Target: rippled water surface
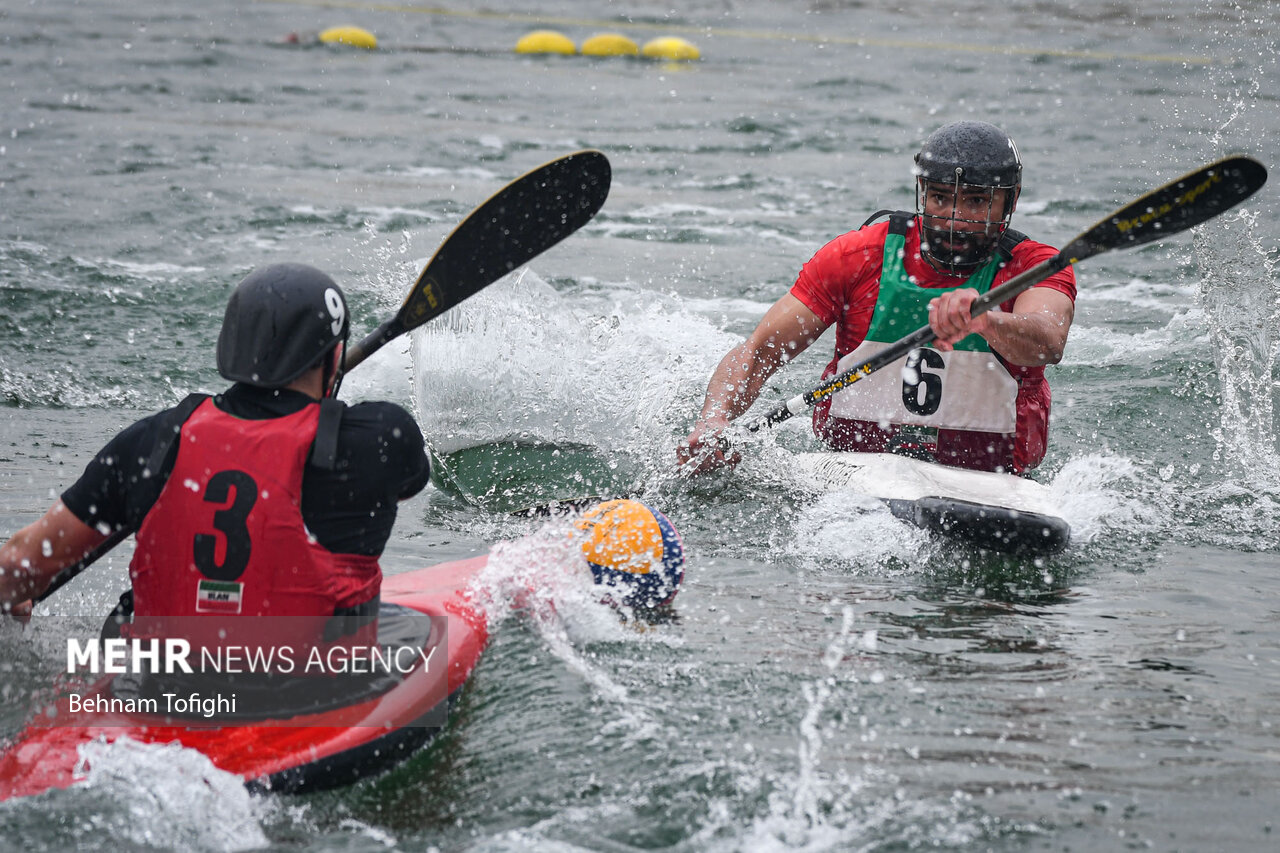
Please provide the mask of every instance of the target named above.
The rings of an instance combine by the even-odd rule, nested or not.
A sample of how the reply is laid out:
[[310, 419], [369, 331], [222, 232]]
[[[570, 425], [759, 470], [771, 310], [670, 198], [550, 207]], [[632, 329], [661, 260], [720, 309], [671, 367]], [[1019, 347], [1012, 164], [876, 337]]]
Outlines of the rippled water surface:
[[[229, 288], [256, 264], [299, 259], [331, 271], [346, 289], [361, 331], [391, 316], [420, 267], [465, 213], [518, 174], [576, 148], [602, 149], [615, 169], [609, 203], [582, 232], [350, 375], [343, 396], [394, 399], [413, 409], [437, 455], [468, 453], [474, 477], [461, 490], [432, 488], [405, 505], [384, 565], [388, 573], [495, 549], [488, 581], [497, 601], [513, 579], [556, 601], [552, 617], [495, 609], [495, 635], [443, 739], [392, 774], [336, 793], [256, 799], [193, 753], [101, 749], [85, 786], [0, 806], [0, 828], [24, 849], [551, 850], [1271, 849], [1280, 801], [1280, 462], [1275, 421], [1280, 372], [1280, 282], [1275, 188], [1190, 235], [1081, 263], [1077, 317], [1064, 363], [1049, 372], [1056, 397], [1049, 455], [1036, 477], [1053, 489], [1076, 533], [1066, 553], [1038, 562], [971, 553], [913, 530], [858, 494], [802, 494], [789, 481], [790, 454], [815, 448], [802, 418], [742, 446], [747, 460], [735, 473], [691, 483], [674, 476], [673, 445], [691, 424], [711, 370], [826, 240], [881, 208], [910, 206], [910, 157], [929, 130], [960, 117], [997, 122], [1019, 141], [1027, 171], [1015, 227], [1058, 246], [1139, 194], [1223, 154], [1247, 152], [1273, 167], [1278, 146], [1275, 8], [1265, 1], [907, 3], [722, 1], [427, 5], [311, 2], [93, 3], [7, 2], [0, 18], [0, 534], [33, 520], [117, 429], [195, 389], [218, 390], [212, 350]], [[548, 544], [558, 532], [502, 513], [509, 503], [573, 493], [644, 493], [684, 534], [689, 568], [673, 621], [636, 631], [599, 606]], [[63, 636], [93, 631], [125, 582], [126, 547], [45, 604], [28, 630], [0, 625], [0, 734], [14, 733], [63, 655]], [[580, 41], [598, 32], [684, 37], [702, 51], [698, 63], [514, 55], [516, 40], [544, 25]], [[807, 388], [831, 354], [824, 339], [773, 380], [768, 403]], [[311, 44], [315, 32], [346, 23], [378, 35], [376, 52]]]

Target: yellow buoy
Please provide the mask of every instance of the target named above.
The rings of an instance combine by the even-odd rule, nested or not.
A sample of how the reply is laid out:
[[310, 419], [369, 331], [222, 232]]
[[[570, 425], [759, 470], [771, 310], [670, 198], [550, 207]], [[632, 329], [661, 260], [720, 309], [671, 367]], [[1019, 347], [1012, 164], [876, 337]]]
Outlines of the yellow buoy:
[[577, 53], [576, 47], [572, 41], [564, 35], [558, 32], [549, 30], [538, 30], [529, 33], [519, 40], [515, 48], [515, 52], [525, 54], [550, 54], [573, 55]]
[[641, 52], [644, 57], [656, 59], [681, 60], [696, 60], [700, 58], [700, 54], [696, 46], [686, 40], [676, 37], [661, 37], [652, 40], [645, 44]]
[[624, 35], [616, 33], [601, 33], [587, 39], [582, 43], [581, 54], [591, 56], [636, 56], [639, 51], [637, 44], [629, 38]]
[[339, 44], [368, 49], [373, 49], [377, 47], [377, 39], [371, 32], [355, 26], [341, 26], [328, 29], [320, 33], [318, 37], [321, 42], [326, 43]]

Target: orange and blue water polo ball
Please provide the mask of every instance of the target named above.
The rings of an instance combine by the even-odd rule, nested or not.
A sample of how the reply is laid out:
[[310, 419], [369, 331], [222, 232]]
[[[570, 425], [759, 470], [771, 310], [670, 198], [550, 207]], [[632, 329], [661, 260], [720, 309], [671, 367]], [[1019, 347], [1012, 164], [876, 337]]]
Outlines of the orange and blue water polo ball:
[[648, 609], [667, 605], [674, 599], [684, 576], [684, 553], [679, 534], [665, 515], [639, 501], [627, 499], [603, 502], [584, 513], [574, 526], [585, 536], [581, 546], [596, 584], [609, 588], [626, 606]]

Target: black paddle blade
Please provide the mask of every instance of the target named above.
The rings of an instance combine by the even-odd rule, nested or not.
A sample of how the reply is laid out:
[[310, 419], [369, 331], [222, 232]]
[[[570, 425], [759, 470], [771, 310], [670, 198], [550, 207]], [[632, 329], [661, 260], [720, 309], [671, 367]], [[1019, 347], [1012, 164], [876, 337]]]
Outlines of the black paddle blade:
[[568, 237], [592, 219], [605, 202], [611, 183], [611, 166], [603, 153], [588, 149], [557, 159], [517, 178], [474, 211], [454, 229], [424, 269], [397, 316], [408, 331], [446, 311]]
[[1141, 245], [1187, 230], [1224, 212], [1252, 195], [1266, 183], [1267, 171], [1261, 163], [1249, 157], [1237, 156], [1218, 160], [1150, 192], [1104, 219], [1071, 242], [1061, 253], [1072, 264], [1105, 251]]
[[388, 341], [435, 318], [568, 237], [592, 219], [606, 201], [611, 181], [611, 167], [605, 155], [597, 150], [584, 150], [559, 158], [518, 177], [477, 208], [453, 230], [426, 265], [396, 315], [347, 351], [343, 368], [351, 370]]

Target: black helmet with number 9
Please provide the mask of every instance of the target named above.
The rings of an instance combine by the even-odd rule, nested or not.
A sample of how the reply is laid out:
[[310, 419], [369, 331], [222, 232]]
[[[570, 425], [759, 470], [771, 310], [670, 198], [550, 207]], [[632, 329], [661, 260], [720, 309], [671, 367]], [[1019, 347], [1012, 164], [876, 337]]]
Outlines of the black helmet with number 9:
[[335, 376], [331, 376], [325, 357], [340, 342], [345, 345], [349, 332], [349, 317], [343, 292], [328, 275], [310, 266], [293, 263], [278, 263], [255, 269], [237, 285], [230, 298], [217, 344], [217, 367], [223, 378], [265, 388], [283, 388], [314, 366], [325, 365], [324, 387], [328, 396], [336, 395], [341, 376], [340, 365]]
[[962, 121], [941, 127], [929, 136], [916, 156], [914, 173], [917, 177], [917, 211], [921, 224], [921, 253], [930, 264], [940, 271], [955, 275], [970, 273], [993, 256], [1001, 234], [1007, 229], [1020, 192], [1022, 163], [1015, 143], [1003, 130], [986, 122]]

